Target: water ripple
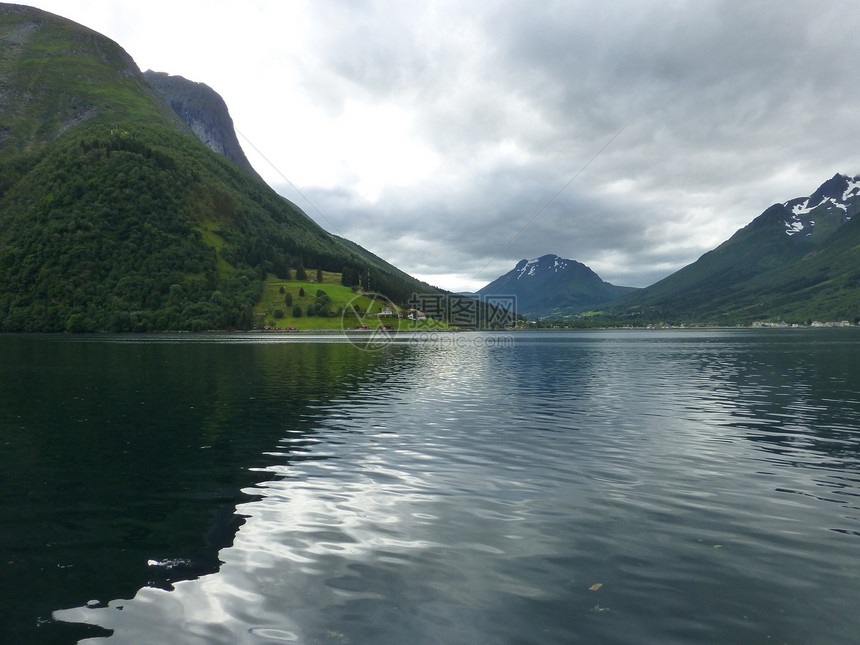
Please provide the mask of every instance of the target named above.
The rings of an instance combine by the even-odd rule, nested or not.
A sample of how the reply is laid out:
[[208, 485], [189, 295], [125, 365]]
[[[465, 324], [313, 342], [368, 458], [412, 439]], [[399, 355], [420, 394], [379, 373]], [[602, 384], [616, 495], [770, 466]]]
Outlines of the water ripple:
[[266, 456], [282, 460], [265, 468], [271, 478], [253, 487], [254, 499], [236, 508], [245, 520], [217, 573], [178, 583], [172, 592], [143, 588], [134, 599], [58, 612], [62, 620], [83, 620], [116, 630], [112, 642], [189, 642], [193, 643], [322, 642], [360, 643], [751, 642], [845, 642], [857, 629], [860, 478], [857, 426], [860, 403], [833, 393], [851, 390], [856, 368], [828, 369], [829, 358], [778, 345], [728, 332], [668, 335], [616, 333], [524, 336], [514, 349], [500, 352], [403, 346], [390, 349], [397, 388], [369, 381], [348, 397], [306, 410], [313, 432], [289, 432]]

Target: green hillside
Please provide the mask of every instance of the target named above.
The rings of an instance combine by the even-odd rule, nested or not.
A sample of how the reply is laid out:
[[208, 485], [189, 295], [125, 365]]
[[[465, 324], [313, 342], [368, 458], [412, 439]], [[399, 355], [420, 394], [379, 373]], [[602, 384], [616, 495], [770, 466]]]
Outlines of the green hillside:
[[[446, 322], [430, 319], [419, 321], [397, 316], [403, 309], [376, 293], [367, 293], [360, 289], [341, 285], [342, 275], [338, 273], [323, 272], [323, 281], [284, 280], [270, 275], [263, 284], [262, 297], [253, 310], [257, 329], [280, 330], [324, 330], [390, 327], [396, 330], [450, 329]], [[391, 305], [392, 315], [373, 318], [383, 313], [383, 307]]]
[[[854, 320], [860, 317], [860, 216], [860, 201], [855, 193], [848, 196], [848, 178], [837, 175], [807, 199], [817, 206], [800, 216], [794, 215], [791, 207], [806, 204], [805, 197], [772, 206], [718, 247], [664, 280], [614, 303], [609, 312], [615, 317], [631, 320], [742, 324], [760, 320], [795, 322]], [[802, 228], [801, 234], [788, 234], [796, 224]]]
[[135, 64], [117, 44], [75, 23], [29, 7], [0, 4], [0, 43], [8, 54], [0, 58], [0, 331], [74, 331], [250, 328], [267, 275], [284, 276], [304, 265], [369, 280], [395, 300], [413, 292], [437, 292], [353, 244], [347, 244], [323, 230], [294, 205], [201, 143], [145, 80]]

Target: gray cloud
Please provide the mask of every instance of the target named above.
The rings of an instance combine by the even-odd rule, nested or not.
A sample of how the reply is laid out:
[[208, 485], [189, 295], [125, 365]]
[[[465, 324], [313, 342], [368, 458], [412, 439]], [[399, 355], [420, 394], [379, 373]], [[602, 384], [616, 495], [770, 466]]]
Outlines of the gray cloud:
[[[773, 203], [809, 192], [836, 171], [855, 173], [860, 163], [853, 141], [860, 90], [852, 80], [860, 19], [850, 3], [702, 2], [646, 3], [439, 3], [416, 14], [411, 3], [365, 3], [335, 35], [328, 31], [328, 66], [342, 81], [376, 100], [396, 101], [415, 114], [419, 137], [440, 155], [444, 166], [418, 185], [385, 191], [374, 205], [336, 202], [323, 190], [315, 198], [330, 208], [343, 232], [406, 269], [424, 275], [456, 273], [471, 279], [498, 252], [499, 256], [477, 277], [488, 282], [521, 258], [553, 252], [586, 262], [611, 282], [644, 286], [696, 259]], [[624, 131], [544, 212], [512, 241], [514, 235], [620, 129]]]

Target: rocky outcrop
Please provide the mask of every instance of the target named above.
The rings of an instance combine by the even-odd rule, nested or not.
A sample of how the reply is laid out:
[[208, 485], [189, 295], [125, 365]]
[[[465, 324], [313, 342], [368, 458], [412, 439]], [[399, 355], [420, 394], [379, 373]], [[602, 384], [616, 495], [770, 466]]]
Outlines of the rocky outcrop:
[[145, 78], [154, 89], [161, 94], [174, 111], [179, 115], [204, 144], [214, 151], [226, 157], [254, 177], [260, 178], [246, 157], [240, 145], [226, 104], [220, 95], [207, 85], [189, 80], [183, 77], [147, 70], [144, 74]]

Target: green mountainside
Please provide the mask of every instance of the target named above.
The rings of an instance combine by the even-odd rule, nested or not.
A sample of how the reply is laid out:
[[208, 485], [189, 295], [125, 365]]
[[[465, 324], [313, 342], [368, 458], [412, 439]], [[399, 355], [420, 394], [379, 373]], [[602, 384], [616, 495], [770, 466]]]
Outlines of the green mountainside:
[[206, 147], [143, 76], [134, 62], [116, 43], [76, 23], [30, 7], [0, 3], [0, 331], [52, 331], [200, 329], [250, 328], [267, 273], [283, 278], [304, 267], [345, 274], [350, 283], [364, 282], [397, 302], [406, 302], [412, 292], [437, 292], [356, 245], [333, 236], [251, 174]]
[[691, 264], [653, 285], [617, 301], [608, 311], [611, 316], [631, 320], [742, 324], [757, 321], [782, 321], [796, 323], [815, 321], [854, 321], [860, 317], [860, 216], [860, 177], [852, 178], [837, 174], [808, 196], [773, 205], [726, 241]]

